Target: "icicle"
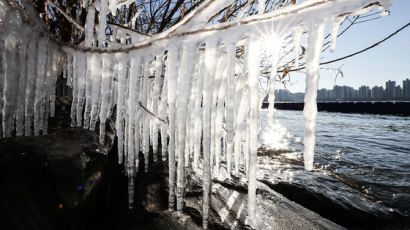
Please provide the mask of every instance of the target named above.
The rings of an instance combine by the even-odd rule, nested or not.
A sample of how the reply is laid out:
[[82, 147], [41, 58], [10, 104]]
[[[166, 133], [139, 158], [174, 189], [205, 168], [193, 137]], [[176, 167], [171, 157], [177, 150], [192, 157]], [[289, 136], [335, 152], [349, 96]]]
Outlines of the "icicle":
[[199, 59], [198, 63], [198, 67], [196, 91], [196, 96], [195, 100], [194, 117], [195, 122], [194, 127], [194, 152], [193, 169], [197, 169], [199, 161], [200, 153], [201, 135], [202, 131], [201, 112], [202, 94], [203, 90], [205, 68], [204, 63], [204, 52], [200, 50], [198, 59]]
[[168, 147], [169, 167], [169, 209], [170, 211], [174, 210], [175, 200], [175, 178], [176, 174], [175, 167], [175, 132], [176, 134], [175, 127], [176, 117], [175, 106], [177, 86], [178, 73], [177, 75], [178, 67], [178, 49], [172, 46], [168, 51], [167, 65], [167, 69], [166, 73], [168, 94], [167, 96], [168, 102], [169, 131], [170, 138]]
[[268, 105], [267, 114], [267, 118], [269, 126], [273, 126], [273, 124], [274, 118], [273, 120], [274, 114], [273, 116], [274, 111], [275, 95], [277, 67], [280, 56], [281, 46], [281, 41], [273, 41], [271, 42], [275, 42], [274, 46], [270, 48], [273, 50], [268, 51], [271, 53], [272, 59], [271, 69], [269, 81]]
[[86, 79], [87, 65], [87, 57], [86, 53], [78, 52], [77, 51], [76, 62], [76, 66], [77, 90], [77, 95], [73, 95], [73, 97], [76, 96], [77, 98], [76, 119], [76, 123], [77, 127], [81, 127], [82, 125], [83, 110], [85, 98]]
[[[34, 41], [29, 43], [27, 58], [28, 58], [27, 63], [27, 67], [28, 71], [26, 87], [25, 92], [26, 92], [25, 97], [25, 136], [31, 136], [31, 128], [33, 123], [34, 103], [35, 93], [35, 89], [37, 73], [37, 56], [38, 52], [38, 41]], [[32, 36], [33, 38], [38, 36], [37, 32], [33, 32]]]
[[19, 48], [21, 41], [19, 38], [20, 28], [22, 21], [20, 13], [15, 9], [9, 9], [6, 13], [4, 24], [5, 29], [3, 33], [5, 34], [4, 43], [5, 49], [3, 58], [5, 66], [5, 71], [3, 87], [4, 87], [2, 96], [3, 102], [2, 115], [2, 119], [3, 137], [7, 137], [11, 136], [13, 129], [14, 116], [16, 107], [17, 91], [20, 74], [19, 69]]
[[304, 32], [305, 28], [304, 26], [298, 26], [294, 31], [294, 60], [295, 58], [294, 66], [296, 69], [299, 65], [299, 49], [302, 33]]
[[[129, 77], [130, 77], [129, 84], [129, 92], [127, 101], [128, 113], [128, 122], [126, 122], [127, 130], [128, 133], [126, 137], [128, 144], [126, 141], [127, 149], [127, 157], [126, 170], [129, 178], [133, 180], [135, 172], [135, 155], [139, 156], [138, 153], [135, 153], [135, 145], [139, 145], [139, 140], [133, 137], [138, 133], [139, 133], [139, 129], [136, 129], [136, 122], [135, 118], [137, 114], [137, 103], [135, 103], [139, 101], [139, 91], [138, 82], [140, 66], [140, 61], [139, 57], [135, 57], [135, 55], [131, 55], [134, 59], [131, 59]], [[129, 208], [132, 208], [133, 197], [134, 193], [134, 188], [129, 186], [129, 191], [128, 189], [129, 197]]]
[[73, 86], [73, 82], [72, 84], [73, 78], [73, 67], [74, 63], [73, 62], [73, 58], [72, 54], [67, 54], [67, 78], [66, 85], [72, 88]]
[[117, 7], [116, 2], [116, 0], [109, 0], [109, 9], [112, 15], [115, 16], [116, 16]]
[[190, 92], [192, 79], [192, 73], [194, 72], [197, 55], [197, 47], [193, 44], [185, 44], [182, 53], [181, 61], [181, 65], [179, 69], [178, 92], [177, 101], [178, 99], [178, 104], [176, 113], [176, 117], [179, 121], [178, 122], [178, 158], [177, 181], [177, 212], [182, 215], [184, 201], [185, 185], [185, 149], [186, 127], [187, 112]]
[[[163, 77], [163, 82], [161, 94], [160, 111], [160, 117], [164, 120], [166, 120], [167, 106], [168, 101], [167, 100], [167, 95], [168, 91], [167, 86], [167, 82], [166, 78]], [[168, 140], [167, 141], [168, 135], [168, 128], [167, 124], [163, 123], [161, 123], [161, 142], [162, 148], [161, 152], [162, 156], [162, 160], [164, 161], [166, 160], [167, 146], [168, 148], [167, 144]]]
[[263, 14], [265, 10], [265, 0], [258, 0], [258, 14]]
[[[236, 110], [235, 123], [234, 149], [235, 169], [235, 175], [239, 177], [239, 169], [241, 149], [242, 142], [241, 142], [243, 138], [244, 120], [247, 114], [249, 106], [249, 88], [245, 85], [247, 78], [243, 72], [238, 73], [238, 79], [236, 91], [236, 96], [237, 100], [235, 103], [239, 105]], [[248, 61], [248, 57], [249, 49], [246, 43], [244, 66]]]
[[55, 115], [55, 110], [56, 90], [56, 86], [58, 75], [62, 74], [61, 73], [61, 68], [58, 67], [61, 65], [62, 59], [62, 55], [57, 50], [57, 48], [55, 48], [53, 54], [52, 70], [51, 77], [51, 83], [49, 95], [50, 115], [50, 117], [54, 117]]
[[128, 57], [126, 54], [118, 53], [117, 52], [116, 57], [118, 61], [118, 95], [117, 102], [116, 125], [116, 131], [118, 142], [118, 164], [122, 164], [123, 160], [124, 138], [124, 122], [125, 106], [125, 102], [127, 82]]
[[344, 16], [342, 16], [336, 17], [331, 20], [331, 44], [330, 48], [331, 52], [334, 52], [336, 47], [336, 43], [338, 30], [340, 26], [341, 23], [345, 20], [346, 16], [345, 14]]
[[[44, 85], [43, 87], [44, 82], [44, 78], [46, 74], [46, 69], [45, 71], [47, 59], [47, 49], [48, 39], [46, 38], [41, 38], [39, 41], [38, 49], [37, 72], [35, 87], [34, 113], [34, 133], [36, 136], [39, 135], [39, 131], [42, 130], [41, 124], [40, 123], [42, 120], [42, 107], [44, 98], [43, 97]], [[73, 98], [73, 102], [74, 104], [74, 100]]]
[[317, 111], [317, 106], [316, 102], [319, 74], [319, 64], [322, 44], [324, 35], [325, 23], [321, 23], [320, 25], [311, 25], [309, 28], [307, 44], [306, 71], [306, 86], [305, 97], [304, 102], [305, 104], [303, 112], [305, 120], [304, 127], [304, 161], [305, 169], [309, 171], [313, 169], [314, 148], [315, 142], [315, 127]]
[[105, 125], [110, 108], [110, 104], [112, 99], [112, 90], [113, 80], [112, 82], [113, 74], [113, 65], [114, 67], [110, 54], [106, 53], [102, 54], [102, 69], [101, 92], [101, 104], [99, 116], [100, 122], [100, 130], [99, 140], [100, 144], [104, 145], [105, 135]]
[[[148, 172], [149, 160], [149, 148], [150, 150], [149, 141], [149, 130], [150, 118], [151, 118], [148, 114], [144, 113], [143, 117], [143, 121], [142, 128], [143, 128], [142, 135], [142, 143], [144, 158], [145, 172]], [[141, 103], [146, 107], [144, 108], [148, 108], [148, 98], [150, 97], [149, 92], [149, 82], [150, 82], [149, 78], [150, 74], [149, 67], [149, 62], [146, 62], [143, 67], [142, 72], [143, 81], [142, 85], [141, 96]]]
[[227, 98], [226, 102], [227, 110], [227, 149], [226, 153], [227, 169], [228, 175], [231, 175], [232, 160], [233, 144], [234, 131], [233, 128], [235, 115], [234, 112], [234, 106], [236, 106], [234, 102], [234, 98], [235, 88], [234, 84], [235, 70], [236, 52], [234, 43], [227, 45], [227, 80], [226, 78], [227, 84]]
[[92, 72], [95, 65], [94, 62], [96, 62], [96, 57], [97, 56], [92, 53], [87, 53], [87, 66], [86, 79], [85, 102], [84, 118], [82, 119], [84, 120], [83, 125], [84, 128], [88, 130], [90, 122], [90, 117], [92, 106], [92, 87], [93, 79]]
[[106, 32], [105, 34], [106, 24], [106, 19], [108, 3], [108, 0], [101, 0], [100, 7], [99, 18], [98, 37], [98, 45], [99, 47], [103, 47], [103, 44], [106, 38]]
[[[152, 100], [153, 100], [152, 105], [153, 103], [153, 110], [152, 110], [154, 114], [158, 114], [159, 100], [160, 86], [162, 82], [162, 69], [163, 55], [161, 54], [156, 57], [155, 68], [155, 73], [154, 86]], [[158, 158], [158, 126], [159, 124], [156, 118], [153, 121], [153, 143], [154, 161], [156, 162]]]
[[101, 100], [101, 92], [102, 70], [102, 58], [100, 54], [93, 53], [92, 55], [94, 60], [90, 69], [91, 69], [92, 86], [91, 87], [92, 92], [91, 95], [92, 104], [91, 109], [90, 123], [89, 128], [91, 130], [95, 130], [96, 123], [99, 115]]
[[85, 46], [89, 47], [93, 45], [92, 44], [94, 39], [94, 30], [95, 12], [95, 8], [94, 4], [90, 6], [87, 12], [85, 30], [86, 30], [85, 37]]
[[211, 139], [210, 156], [211, 174], [214, 175], [214, 161], [216, 158], [215, 154], [216, 155], [215, 151], [216, 145], [220, 145], [220, 140], [218, 141], [216, 136], [217, 110], [218, 94], [221, 86], [222, 78], [222, 74], [221, 74], [223, 67], [226, 63], [225, 64], [225, 59], [222, 54], [222, 52], [219, 48], [217, 57], [218, 55], [218, 60], [216, 68], [216, 72], [213, 87], [212, 105], [211, 110]]
[[42, 92], [42, 104], [40, 110], [41, 111], [40, 118], [40, 126], [42, 130], [42, 134], [44, 135], [48, 133], [48, 119], [50, 112], [49, 96], [51, 91], [52, 91], [51, 86], [52, 71], [53, 55], [53, 49], [51, 41], [48, 44], [47, 49], [48, 53], [46, 58], [47, 58], [45, 71], [46, 73], [43, 83], [44, 85], [44, 89]]
[[204, 157], [203, 164], [203, 228], [206, 229], [208, 228], [208, 220], [210, 212], [211, 194], [211, 163], [210, 159], [211, 135], [211, 113], [213, 90], [214, 81], [215, 75], [217, 54], [216, 41], [210, 41], [206, 44], [205, 53], [205, 60], [204, 58], [205, 66], [205, 74], [204, 79], [203, 100], [203, 118], [204, 122], [203, 135], [203, 153]]
[[22, 32], [21, 37], [27, 39], [22, 39], [20, 50], [19, 60], [20, 66], [20, 76], [18, 88], [17, 87], [18, 92], [17, 97], [16, 124], [16, 135], [19, 136], [23, 135], [24, 131], [24, 115], [26, 87], [27, 77], [28, 73], [27, 68], [27, 54], [28, 42], [30, 39], [30, 28], [27, 24], [23, 24], [21, 32]]
[[258, 145], [257, 141], [257, 137], [259, 129], [258, 124], [259, 115], [258, 113], [260, 105], [259, 104], [259, 99], [258, 82], [260, 74], [260, 43], [257, 41], [251, 41], [249, 44], [249, 52], [247, 64], [248, 73], [248, 77], [249, 97], [250, 106], [249, 111], [250, 115], [248, 119], [249, 119], [249, 162], [248, 175], [249, 179], [248, 184], [248, 213], [250, 222], [250, 226], [255, 228], [256, 220], [256, 178], [257, 156], [257, 149]]
[[225, 104], [224, 106], [225, 100], [226, 83], [227, 71], [227, 66], [226, 53], [222, 52], [221, 55], [221, 60], [218, 66], [215, 80], [215, 84], [219, 86], [217, 97], [216, 109], [214, 113], [215, 113], [215, 121], [214, 119], [215, 129], [214, 137], [215, 143], [215, 174], [213, 175], [219, 176], [219, 170], [221, 158], [221, 145], [223, 122], [223, 115]]

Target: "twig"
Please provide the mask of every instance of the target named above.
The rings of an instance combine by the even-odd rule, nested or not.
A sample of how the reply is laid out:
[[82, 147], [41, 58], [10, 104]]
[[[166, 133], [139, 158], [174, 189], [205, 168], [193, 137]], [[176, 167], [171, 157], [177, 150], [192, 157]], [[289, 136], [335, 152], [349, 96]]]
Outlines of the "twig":
[[143, 106], [141, 102], [139, 102], [140, 107], [143, 109], [149, 114], [155, 118], [166, 124], [168, 124], [168, 122], [156, 115], [150, 111], [144, 106]]

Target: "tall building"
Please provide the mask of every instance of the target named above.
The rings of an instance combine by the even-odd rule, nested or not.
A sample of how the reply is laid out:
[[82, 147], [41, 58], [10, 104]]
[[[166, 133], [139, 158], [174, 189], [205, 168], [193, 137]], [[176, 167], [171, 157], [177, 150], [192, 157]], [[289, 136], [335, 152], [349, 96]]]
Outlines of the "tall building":
[[376, 100], [380, 100], [384, 98], [384, 90], [382, 86], [374, 86], [371, 90], [371, 99]]
[[344, 90], [344, 99], [342, 100], [350, 101], [348, 100], [353, 100], [357, 99], [357, 95], [356, 91], [353, 87], [347, 86], [343, 86]]
[[401, 86], [396, 86], [394, 89], [393, 94], [393, 98], [396, 99], [401, 99], [402, 97], [402, 91]]
[[410, 80], [408, 79], [404, 80], [403, 81], [403, 99], [410, 99]]
[[290, 92], [286, 89], [280, 89], [275, 91], [275, 101], [291, 101], [291, 96]]
[[358, 99], [363, 100], [368, 100], [370, 97], [370, 88], [367, 86], [361, 86], [359, 89], [358, 95]]
[[335, 101], [336, 100], [344, 100], [345, 98], [345, 91], [343, 86], [337, 86], [337, 85], [333, 87], [333, 92]]
[[324, 88], [317, 91], [317, 101], [327, 101], [329, 99], [328, 96], [328, 90]]
[[397, 82], [393, 81], [390, 80], [386, 82], [386, 95], [385, 93], [386, 99], [394, 99], [394, 93], [396, 85], [396, 83]]

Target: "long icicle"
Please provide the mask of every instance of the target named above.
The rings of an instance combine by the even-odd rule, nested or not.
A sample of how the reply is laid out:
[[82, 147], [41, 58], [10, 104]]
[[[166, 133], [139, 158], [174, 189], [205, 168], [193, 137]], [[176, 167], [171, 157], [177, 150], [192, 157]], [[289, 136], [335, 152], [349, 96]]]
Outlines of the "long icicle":
[[257, 41], [253, 41], [249, 43], [249, 52], [247, 64], [248, 74], [248, 82], [250, 101], [249, 111], [250, 115], [248, 119], [249, 119], [249, 162], [248, 175], [249, 179], [248, 184], [248, 208], [249, 222], [251, 227], [255, 228], [256, 220], [256, 179], [257, 157], [257, 145], [258, 147], [257, 138], [258, 133], [259, 105], [259, 98], [258, 83], [260, 72], [260, 43]]
[[178, 60], [178, 48], [172, 47], [168, 50], [167, 65], [167, 71], [166, 75], [168, 87], [168, 106], [169, 128], [169, 134], [170, 138], [168, 148], [169, 173], [169, 210], [172, 211], [174, 210], [175, 202], [175, 176], [176, 172], [175, 167], [175, 123], [175, 103], [177, 86], [177, 82]]
[[178, 95], [177, 98], [178, 102], [178, 106], [176, 112], [176, 118], [179, 120], [178, 125], [178, 156], [177, 179], [177, 213], [182, 214], [183, 209], [185, 188], [186, 184], [185, 179], [185, 148], [186, 128], [187, 112], [189, 99], [189, 95], [191, 87], [192, 77], [192, 73], [195, 69], [195, 65], [196, 61], [197, 47], [193, 44], [186, 44], [183, 49], [182, 54], [181, 61], [181, 65], [179, 69]]
[[204, 126], [203, 131], [203, 156], [204, 154], [203, 166], [203, 228], [206, 229], [208, 228], [208, 220], [210, 212], [211, 194], [211, 164], [210, 157], [211, 137], [211, 113], [213, 90], [213, 86], [215, 75], [216, 64], [217, 54], [216, 41], [212, 40], [207, 43], [205, 49], [205, 74], [204, 79], [203, 102], [203, 121]]
[[309, 28], [307, 44], [306, 71], [306, 88], [304, 102], [305, 106], [303, 112], [305, 121], [304, 124], [304, 163], [305, 169], [309, 171], [313, 170], [314, 147], [315, 145], [315, 127], [317, 112], [317, 106], [316, 101], [319, 76], [319, 66], [321, 50], [324, 34], [325, 27], [326, 23], [322, 23], [318, 25], [311, 25]]

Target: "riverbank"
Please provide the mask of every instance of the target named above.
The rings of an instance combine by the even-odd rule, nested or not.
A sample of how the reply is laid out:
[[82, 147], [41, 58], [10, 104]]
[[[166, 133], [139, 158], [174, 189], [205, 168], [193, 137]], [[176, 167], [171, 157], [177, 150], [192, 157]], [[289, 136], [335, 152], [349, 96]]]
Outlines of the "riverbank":
[[[318, 111], [336, 112], [345, 113], [353, 113], [372, 114], [395, 115], [399, 115], [410, 116], [410, 101], [396, 101], [398, 102], [390, 101], [374, 101], [370, 102], [352, 101], [343, 101], [339, 102], [317, 102]], [[275, 102], [274, 107], [279, 110], [296, 110], [301, 111], [304, 107], [304, 102]], [[270, 103], [263, 103], [261, 108], [267, 108]]]

